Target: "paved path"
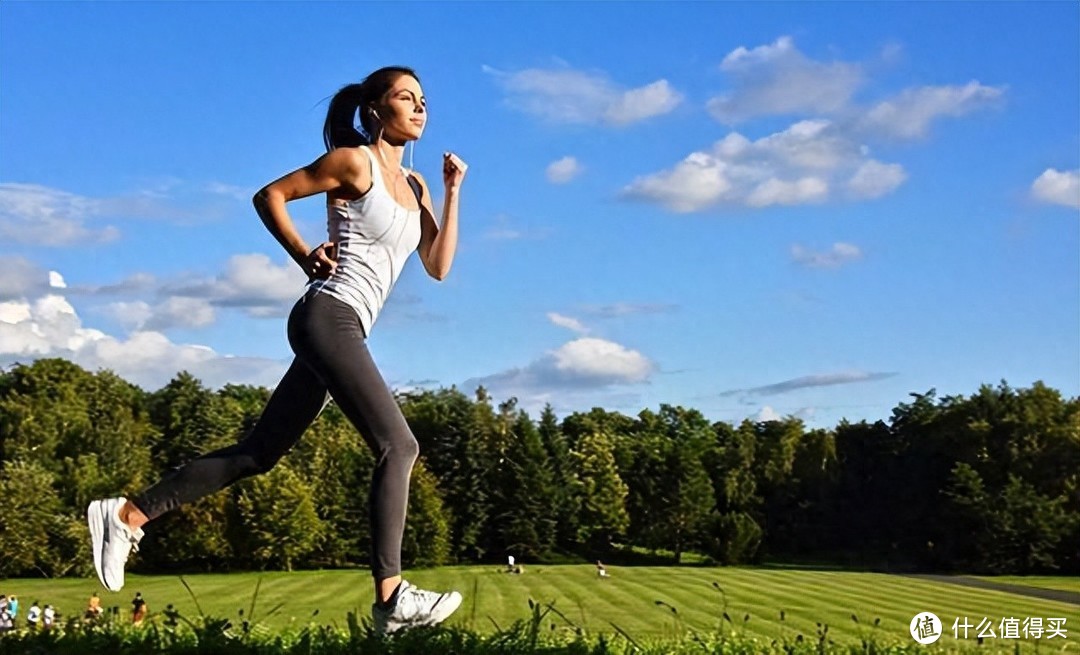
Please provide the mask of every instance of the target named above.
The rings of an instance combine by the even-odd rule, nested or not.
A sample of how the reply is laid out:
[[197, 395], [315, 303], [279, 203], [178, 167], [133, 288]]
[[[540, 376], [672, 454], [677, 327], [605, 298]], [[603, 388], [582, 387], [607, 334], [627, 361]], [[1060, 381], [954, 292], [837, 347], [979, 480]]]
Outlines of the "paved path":
[[1040, 588], [1017, 584], [997, 582], [964, 576], [927, 574], [910, 574], [906, 576], [915, 578], [984, 589], [993, 590], [1071, 604], [1080, 605], [1080, 592]]

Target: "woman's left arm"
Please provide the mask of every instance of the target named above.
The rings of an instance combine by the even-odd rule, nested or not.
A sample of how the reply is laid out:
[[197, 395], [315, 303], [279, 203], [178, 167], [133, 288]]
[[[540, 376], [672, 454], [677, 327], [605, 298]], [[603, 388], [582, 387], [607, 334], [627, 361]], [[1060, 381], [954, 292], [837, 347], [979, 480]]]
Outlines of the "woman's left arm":
[[468, 166], [458, 157], [451, 153], [445, 153], [443, 163], [443, 174], [445, 190], [441, 225], [435, 222], [430, 190], [422, 176], [415, 174], [423, 190], [421, 206], [421, 219], [422, 233], [418, 251], [425, 269], [430, 276], [441, 281], [448, 275], [455, 254], [458, 236], [458, 215], [461, 184]]

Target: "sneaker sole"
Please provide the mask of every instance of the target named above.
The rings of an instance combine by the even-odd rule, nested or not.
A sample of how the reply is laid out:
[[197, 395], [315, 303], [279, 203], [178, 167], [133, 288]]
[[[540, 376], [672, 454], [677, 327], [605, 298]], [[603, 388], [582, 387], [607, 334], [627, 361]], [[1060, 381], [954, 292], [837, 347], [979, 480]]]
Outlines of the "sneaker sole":
[[87, 511], [87, 521], [91, 537], [93, 554], [95, 569], [98, 577], [101, 584], [107, 588], [109, 587], [104, 578], [102, 567], [102, 561], [104, 534], [106, 529], [104, 512], [102, 510], [102, 501], [94, 501], [89, 504]]
[[462, 594], [456, 592], [452, 592], [445, 595], [444, 599], [437, 602], [431, 613], [426, 620], [410, 622], [397, 622], [389, 623], [381, 629], [376, 626], [376, 634], [383, 636], [390, 635], [413, 628], [419, 627], [434, 626], [446, 620], [459, 608], [463, 600]]

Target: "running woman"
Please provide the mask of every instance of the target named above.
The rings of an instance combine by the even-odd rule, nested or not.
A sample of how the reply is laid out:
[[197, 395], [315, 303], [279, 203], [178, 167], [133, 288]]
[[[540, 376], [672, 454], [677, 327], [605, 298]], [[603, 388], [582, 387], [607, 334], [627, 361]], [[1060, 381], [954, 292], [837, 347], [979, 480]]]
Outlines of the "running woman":
[[[327, 154], [267, 185], [252, 199], [263, 224], [309, 277], [308, 287], [289, 315], [287, 334], [295, 358], [251, 432], [240, 443], [197, 457], [132, 498], [119, 497], [93, 501], [87, 511], [96, 570], [104, 587], [116, 592], [124, 586], [124, 565], [143, 535], [142, 526], [171, 510], [219, 490], [240, 479], [269, 471], [297, 442], [331, 397], [372, 449], [376, 462], [370, 495], [372, 542], [371, 564], [375, 587], [373, 618], [376, 630], [384, 634], [419, 625], [434, 625], [448, 618], [462, 602], [460, 593], [423, 591], [402, 579], [400, 558], [411, 472], [419, 446], [368, 351], [367, 338], [408, 257], [416, 249], [427, 273], [438, 281], [447, 277], [457, 245], [460, 190], [468, 166], [452, 152], [443, 154], [444, 199], [440, 223], [435, 221], [429, 188], [423, 177], [401, 165], [406, 143], [421, 137], [427, 120], [426, 102], [417, 74], [407, 67], [388, 67], [377, 70], [360, 83], [343, 87], [331, 98], [323, 132]], [[311, 250], [287, 213], [286, 202], [325, 192], [328, 215], [328, 240]]]

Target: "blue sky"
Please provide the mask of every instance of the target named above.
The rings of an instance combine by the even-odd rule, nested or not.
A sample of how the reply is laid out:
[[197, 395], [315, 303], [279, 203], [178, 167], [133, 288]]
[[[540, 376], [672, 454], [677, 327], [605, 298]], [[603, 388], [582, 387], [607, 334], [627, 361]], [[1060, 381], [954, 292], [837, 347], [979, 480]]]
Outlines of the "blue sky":
[[[1076, 3], [255, 3], [0, 3], [0, 348], [0, 366], [44, 356], [65, 356], [91, 369], [106, 367], [151, 390], [186, 368], [214, 387], [229, 382], [273, 385], [289, 363], [283, 320], [304, 279], [258, 221], [248, 199], [261, 185], [318, 157], [327, 97], [384, 64], [416, 67], [429, 102], [430, 121], [414, 157], [440, 201], [440, 152], [452, 149], [468, 162], [457, 259], [448, 280], [437, 284], [412, 260], [374, 330], [370, 344], [388, 382], [396, 388], [487, 385], [497, 401], [514, 395], [530, 411], [550, 402], [560, 414], [596, 406], [631, 413], [669, 403], [697, 407], [714, 421], [799, 415], [812, 427], [831, 427], [840, 419], [883, 419], [912, 392], [971, 394], [983, 383], [1027, 386], [1040, 379], [1071, 397], [1080, 394], [1080, 10]], [[311, 244], [323, 240], [326, 213], [317, 197], [289, 206]]]

